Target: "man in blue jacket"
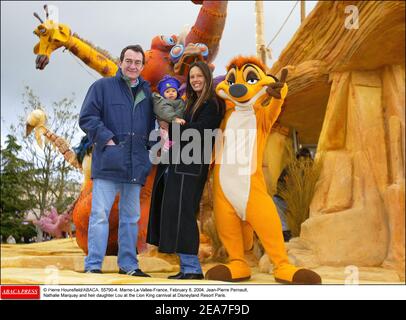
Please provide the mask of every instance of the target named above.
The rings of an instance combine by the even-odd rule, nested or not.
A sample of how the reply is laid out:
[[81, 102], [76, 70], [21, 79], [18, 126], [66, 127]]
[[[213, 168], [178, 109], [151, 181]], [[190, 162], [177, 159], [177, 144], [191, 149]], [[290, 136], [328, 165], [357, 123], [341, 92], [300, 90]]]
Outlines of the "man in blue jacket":
[[139, 269], [136, 248], [138, 232], [138, 222], [140, 215], [140, 190], [146, 179], [151, 167], [147, 148], [149, 135], [154, 126], [154, 119], [150, 85], [139, 76], [145, 64], [145, 55], [140, 45], [131, 45], [122, 50], [120, 57], [119, 69], [114, 77], [100, 79], [91, 86], [84, 101], [80, 114], [79, 125], [86, 133], [93, 146], [92, 163], [92, 177], [93, 181], [92, 204], [88, 233], [88, 254], [85, 259], [85, 272], [100, 273], [107, 246], [109, 229], [109, 216], [116, 194], [120, 193], [119, 214], [118, 249], [118, 257], [119, 273], [135, 276], [150, 277]]

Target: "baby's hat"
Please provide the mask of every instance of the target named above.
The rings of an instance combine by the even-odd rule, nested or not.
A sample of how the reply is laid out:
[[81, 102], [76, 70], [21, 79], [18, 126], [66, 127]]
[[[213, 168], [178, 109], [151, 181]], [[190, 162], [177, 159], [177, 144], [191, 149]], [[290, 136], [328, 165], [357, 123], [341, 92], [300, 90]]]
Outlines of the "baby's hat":
[[168, 75], [165, 75], [159, 82], [157, 86], [159, 92], [161, 96], [164, 96], [164, 92], [168, 89], [170, 88], [174, 88], [178, 93], [179, 96], [179, 94], [178, 90], [179, 90], [181, 84], [180, 83], [177, 79]]

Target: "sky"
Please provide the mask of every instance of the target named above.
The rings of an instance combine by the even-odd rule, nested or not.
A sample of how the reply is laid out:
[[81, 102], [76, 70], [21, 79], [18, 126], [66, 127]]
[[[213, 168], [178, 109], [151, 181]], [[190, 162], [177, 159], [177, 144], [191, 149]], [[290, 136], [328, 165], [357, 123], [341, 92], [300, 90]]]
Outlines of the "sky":
[[[138, 43], [147, 51], [150, 47], [151, 39], [157, 35], [179, 34], [187, 24], [192, 27], [201, 7], [189, 1], [104, 1], [100, 2], [86, 1], [56, 1], [52, 2], [34, 1], [1, 1], [1, 141], [2, 149], [11, 124], [17, 123], [18, 116], [23, 114], [22, 96], [25, 86], [30, 86], [45, 107], [51, 109], [51, 103], [73, 95], [78, 113], [89, 86], [102, 76], [86, 66], [74, 56], [61, 48], [53, 53], [49, 64], [41, 71], [35, 69], [35, 56], [32, 49], [39, 40], [33, 33], [39, 22], [32, 14], [36, 12], [44, 19], [45, 15], [42, 8], [45, 3], [57, 9], [60, 23], [66, 24], [81, 37], [106, 50], [114, 57], [118, 57], [122, 48], [129, 44]], [[214, 63], [216, 67], [214, 76], [224, 74], [226, 65], [236, 54], [256, 55], [255, 28], [255, 1], [229, 1], [226, 23], [218, 54]], [[266, 45], [273, 38], [295, 5], [296, 1], [264, 1], [265, 39]], [[273, 59], [268, 61], [269, 67], [273, 64], [299, 27], [300, 23], [300, 5], [297, 5], [286, 24], [271, 46]], [[314, 8], [317, 1], [306, 1], [306, 15]], [[73, 143], [78, 142], [83, 133], [79, 132]]]

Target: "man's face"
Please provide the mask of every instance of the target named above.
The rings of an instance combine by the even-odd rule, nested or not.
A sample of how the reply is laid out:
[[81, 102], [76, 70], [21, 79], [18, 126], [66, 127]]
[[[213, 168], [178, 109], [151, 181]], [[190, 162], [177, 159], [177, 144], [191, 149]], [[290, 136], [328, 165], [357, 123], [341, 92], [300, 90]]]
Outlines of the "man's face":
[[129, 49], [125, 52], [124, 57], [122, 62], [120, 62], [120, 67], [122, 71], [123, 74], [131, 80], [129, 81], [135, 81], [139, 76], [142, 71], [144, 66], [142, 62], [143, 61], [143, 57], [141, 53], [140, 52], [136, 52], [130, 49]]

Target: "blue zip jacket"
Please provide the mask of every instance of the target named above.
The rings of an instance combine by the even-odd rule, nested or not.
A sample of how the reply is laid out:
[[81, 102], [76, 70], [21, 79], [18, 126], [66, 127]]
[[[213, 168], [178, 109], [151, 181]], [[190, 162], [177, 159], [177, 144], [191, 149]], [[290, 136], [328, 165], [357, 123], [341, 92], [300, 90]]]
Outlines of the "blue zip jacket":
[[[79, 119], [79, 126], [87, 135], [93, 145], [91, 177], [126, 183], [144, 184], [151, 167], [148, 148], [149, 144], [148, 140], [150, 132], [154, 129], [154, 117], [150, 85], [140, 77], [135, 100], [131, 91], [130, 84], [125, 79], [120, 68], [114, 77], [98, 79], [89, 89], [82, 106]], [[116, 146], [107, 146], [106, 144], [112, 138]]]

